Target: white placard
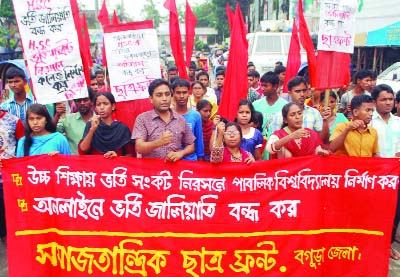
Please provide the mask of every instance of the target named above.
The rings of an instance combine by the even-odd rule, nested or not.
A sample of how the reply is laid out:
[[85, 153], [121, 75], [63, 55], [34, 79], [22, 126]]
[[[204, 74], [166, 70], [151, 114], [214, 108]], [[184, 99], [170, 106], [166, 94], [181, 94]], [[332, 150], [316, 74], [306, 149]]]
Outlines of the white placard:
[[357, 10], [358, 2], [357, 0], [322, 0], [320, 6], [320, 15], [318, 39], [318, 50], [332, 51], [349, 53], [353, 53], [354, 49], [355, 23], [355, 15]]
[[43, 104], [54, 103], [71, 99], [87, 97], [88, 93], [81, 60], [77, 35], [69, 0], [53, 0], [39, 1], [13, 0], [13, 4], [25, 55], [27, 59], [28, 69], [32, 79], [33, 89], [38, 102]]
[[111, 91], [115, 97], [117, 102], [147, 98], [149, 97], [148, 90], [148, 86], [154, 79], [161, 78], [160, 64], [158, 46], [157, 34], [155, 29], [141, 29], [139, 30], [127, 30], [115, 32], [105, 33], [104, 36], [106, 51], [107, 62], [109, 70]]

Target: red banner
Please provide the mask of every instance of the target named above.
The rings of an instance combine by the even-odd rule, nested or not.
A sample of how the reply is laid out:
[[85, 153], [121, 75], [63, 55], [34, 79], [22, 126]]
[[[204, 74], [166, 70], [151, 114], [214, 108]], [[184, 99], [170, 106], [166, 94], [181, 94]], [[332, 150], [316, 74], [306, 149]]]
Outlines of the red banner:
[[212, 165], [207, 163], [183, 161], [173, 164], [161, 160], [128, 158], [104, 159], [98, 156], [41, 156], [4, 160], [3, 174], [8, 228], [9, 276], [110, 276], [115, 275], [156, 276], [284, 276], [388, 276], [390, 240], [400, 171], [400, 164], [397, 159], [351, 158], [313, 156], [302, 158], [258, 162], [248, 166], [235, 164]]

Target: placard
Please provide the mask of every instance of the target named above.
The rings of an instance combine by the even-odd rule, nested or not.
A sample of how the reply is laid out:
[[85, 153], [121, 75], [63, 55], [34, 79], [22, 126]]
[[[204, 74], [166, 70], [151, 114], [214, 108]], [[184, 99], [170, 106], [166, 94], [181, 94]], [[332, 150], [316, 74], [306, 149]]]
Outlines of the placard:
[[218, 165], [202, 162], [180, 161], [176, 163], [167, 163], [160, 159], [140, 159], [124, 157], [108, 159], [98, 156], [41, 156], [3, 160], [3, 175], [7, 217], [9, 276], [157, 276], [387, 276], [391, 235], [399, 181], [400, 165], [397, 159], [308, 156], [301, 158], [257, 162], [250, 165], [231, 163]]
[[355, 25], [355, 16], [358, 5], [358, 0], [322, 0], [320, 6], [320, 16], [318, 38], [318, 50], [332, 51], [348, 53], [353, 53], [354, 49]]
[[42, 104], [54, 103], [67, 100], [87, 97], [88, 93], [84, 75], [82, 62], [79, 50], [79, 45], [70, 4], [70, 0], [48, 0], [44, 1], [26, 0], [13, 0], [16, 19], [21, 37], [23, 47], [32, 81], [34, 94], [38, 102]]

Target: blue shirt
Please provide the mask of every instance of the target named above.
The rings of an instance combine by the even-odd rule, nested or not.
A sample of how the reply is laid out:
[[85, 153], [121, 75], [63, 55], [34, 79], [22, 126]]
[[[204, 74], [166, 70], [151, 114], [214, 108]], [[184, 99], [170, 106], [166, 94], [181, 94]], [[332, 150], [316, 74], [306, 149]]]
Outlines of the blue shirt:
[[[315, 130], [317, 132], [321, 132], [322, 130], [323, 124], [323, 120], [321, 115], [319, 111], [316, 109], [312, 107], [305, 105], [304, 104], [303, 117], [303, 128], [307, 128]], [[271, 129], [272, 133], [282, 128], [283, 120], [282, 113], [276, 113], [272, 121], [271, 125]]]
[[1, 104], [1, 109], [6, 111], [20, 118], [24, 125], [27, 123], [25, 122], [26, 116], [26, 111], [28, 107], [35, 103], [36, 102], [32, 99], [32, 95], [28, 94], [27, 93], [26, 98], [26, 99], [22, 104], [18, 104], [15, 100], [15, 98], [9, 100]]
[[[58, 132], [54, 132], [46, 135], [40, 136], [32, 136], [32, 144], [29, 150], [29, 156], [44, 154], [47, 154], [51, 152], [57, 151], [61, 154], [71, 154], [70, 148], [68, 144], [67, 139], [62, 134]], [[25, 136], [18, 141], [17, 152], [16, 157], [24, 157], [24, 148]]]
[[218, 87], [215, 87], [214, 89], [216, 97], [217, 97], [217, 105], [220, 105], [220, 103], [222, 95], [222, 89], [224, 88], [220, 87], [222, 88]]
[[183, 160], [198, 160], [198, 158], [200, 158], [204, 157], [204, 145], [203, 141], [202, 122], [201, 117], [199, 113], [199, 112], [193, 110], [189, 110], [189, 112], [183, 115], [191, 130], [195, 137], [195, 152], [189, 155], [184, 157]]
[[263, 141], [263, 136], [259, 130], [254, 128], [255, 127], [251, 127], [249, 133], [243, 136], [240, 147], [246, 151], [250, 152], [254, 157], [255, 155], [255, 149], [258, 148], [262, 147]]

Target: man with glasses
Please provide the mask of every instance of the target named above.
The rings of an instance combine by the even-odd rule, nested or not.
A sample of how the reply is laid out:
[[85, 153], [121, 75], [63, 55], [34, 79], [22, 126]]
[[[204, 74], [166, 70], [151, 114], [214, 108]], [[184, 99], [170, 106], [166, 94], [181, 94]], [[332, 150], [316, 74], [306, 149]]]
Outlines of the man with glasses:
[[[324, 107], [322, 114], [316, 109], [312, 107], [308, 106], [304, 104], [308, 90], [307, 82], [304, 78], [300, 76], [296, 76], [289, 81], [288, 84], [289, 95], [292, 102], [299, 104], [303, 110], [303, 128], [309, 128], [319, 132], [323, 141], [327, 141], [329, 138], [329, 124], [327, 119], [330, 117], [331, 112], [329, 107]], [[279, 112], [275, 114], [271, 124], [271, 133], [278, 130], [282, 127], [283, 121], [282, 113]]]

